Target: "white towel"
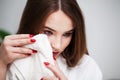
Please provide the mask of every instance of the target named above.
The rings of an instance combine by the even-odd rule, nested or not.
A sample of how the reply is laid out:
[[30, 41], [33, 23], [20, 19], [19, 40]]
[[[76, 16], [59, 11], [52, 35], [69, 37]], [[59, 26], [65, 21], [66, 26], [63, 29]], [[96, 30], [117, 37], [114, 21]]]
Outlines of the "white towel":
[[10, 67], [7, 72], [6, 79], [9, 80], [39, 80], [44, 76], [49, 76], [47, 75], [54, 76], [54, 75], [44, 64], [44, 62], [49, 62], [49, 63], [54, 65], [54, 63], [52, 49], [48, 40], [47, 36], [43, 34], [39, 34], [35, 36], [32, 38], [36, 40], [36, 42], [35, 43], [25, 46], [25, 47], [33, 49], [39, 51], [35, 54], [34, 54], [31, 56], [27, 58], [22, 59], [14, 61]]

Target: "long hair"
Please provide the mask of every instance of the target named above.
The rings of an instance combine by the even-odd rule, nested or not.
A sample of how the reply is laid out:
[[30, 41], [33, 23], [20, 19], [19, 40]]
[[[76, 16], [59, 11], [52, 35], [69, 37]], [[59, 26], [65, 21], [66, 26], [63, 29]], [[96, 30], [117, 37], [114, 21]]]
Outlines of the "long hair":
[[87, 50], [86, 44], [85, 27], [84, 19], [82, 13], [82, 12], [79, 6], [76, 1], [77, 0], [28, 0], [23, 13], [19, 28], [17, 33], [20, 34], [39, 34], [43, 30], [45, 22], [48, 16], [54, 12], [58, 11], [59, 10], [63, 11], [72, 21], [73, 22], [74, 30], [71, 41], [67, 48], [61, 53], [62, 55], [66, 60], [66, 62], [69, 67], [73, 67], [76, 66], [79, 61], [82, 57], [83, 55], [88, 53]]

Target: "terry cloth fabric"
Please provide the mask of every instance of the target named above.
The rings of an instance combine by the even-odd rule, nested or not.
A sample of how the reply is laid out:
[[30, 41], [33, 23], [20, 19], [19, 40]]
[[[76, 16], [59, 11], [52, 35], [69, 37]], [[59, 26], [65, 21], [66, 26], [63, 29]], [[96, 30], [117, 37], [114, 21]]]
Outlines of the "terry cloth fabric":
[[39, 34], [35, 36], [32, 38], [36, 40], [36, 42], [35, 43], [25, 46], [26, 48], [30, 48], [38, 51], [37, 53], [32, 55], [32, 56], [22, 59], [17, 60], [12, 63], [8, 69], [6, 77], [6, 80], [40, 80], [43, 76], [47, 76], [49, 75], [54, 76], [54, 75], [44, 64], [44, 62], [49, 62], [49, 63], [54, 65], [54, 63], [52, 49], [48, 40], [47, 36], [43, 34]]

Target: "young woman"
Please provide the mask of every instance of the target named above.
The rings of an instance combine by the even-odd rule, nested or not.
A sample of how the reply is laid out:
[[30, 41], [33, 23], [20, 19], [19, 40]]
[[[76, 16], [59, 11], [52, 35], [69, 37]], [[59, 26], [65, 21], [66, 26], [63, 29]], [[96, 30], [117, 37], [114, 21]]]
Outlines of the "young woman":
[[37, 52], [37, 51], [22, 47], [28, 44], [33, 44], [36, 40], [30, 38], [34, 35], [39, 34], [45, 34], [47, 35], [52, 48], [53, 53], [55, 61], [55, 65], [51, 65], [51, 64], [47, 62], [45, 63], [46, 67], [50, 69], [55, 75], [57, 77], [47, 76], [43, 76], [42, 80], [91, 80], [102, 80], [102, 75], [100, 70], [98, 66], [94, 60], [88, 55], [86, 44], [85, 29], [84, 19], [80, 8], [78, 5], [76, 0], [28, 0], [22, 17], [19, 29], [16, 35], [12, 35], [6, 36], [3, 42], [0, 47], [0, 80], [5, 80], [6, 72], [8, 67], [6, 67], [14, 61], [14, 60], [29, 57], [33, 54]]

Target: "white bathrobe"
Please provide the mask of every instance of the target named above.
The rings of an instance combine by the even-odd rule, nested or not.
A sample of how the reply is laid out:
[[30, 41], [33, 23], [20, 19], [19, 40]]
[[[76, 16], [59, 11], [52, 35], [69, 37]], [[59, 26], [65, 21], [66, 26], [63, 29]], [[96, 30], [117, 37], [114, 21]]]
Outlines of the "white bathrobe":
[[66, 76], [67, 76], [68, 80], [102, 80], [102, 73], [99, 67], [96, 63], [94, 59], [87, 55], [84, 55], [83, 57], [75, 67], [71, 68], [67, 67], [65, 59], [62, 58], [64, 57], [59, 56], [57, 60], [58, 64], [59, 64], [60, 68]]

